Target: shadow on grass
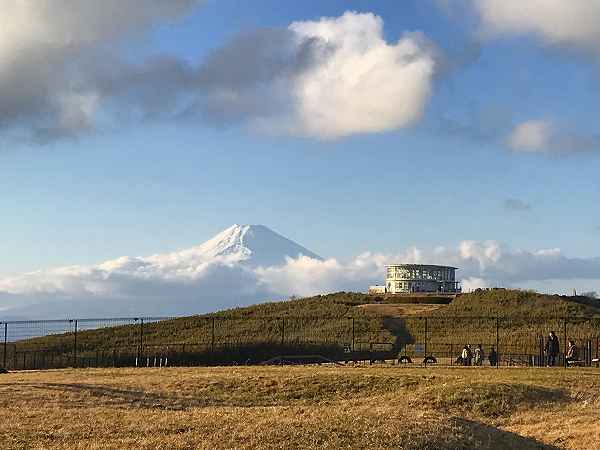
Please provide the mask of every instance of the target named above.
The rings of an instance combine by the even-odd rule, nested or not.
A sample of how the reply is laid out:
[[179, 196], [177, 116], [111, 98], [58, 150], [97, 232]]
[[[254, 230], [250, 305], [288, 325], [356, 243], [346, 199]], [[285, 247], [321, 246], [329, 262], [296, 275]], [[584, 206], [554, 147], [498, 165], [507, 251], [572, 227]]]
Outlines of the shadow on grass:
[[406, 345], [414, 343], [414, 338], [408, 330], [405, 319], [400, 318], [388, 317], [383, 318], [383, 327], [389, 331], [395, 338], [394, 345], [394, 352], [401, 352]]
[[458, 435], [463, 437], [453, 442], [449, 442], [448, 448], [457, 449], [478, 449], [501, 450], [509, 449], [516, 450], [557, 450], [561, 448], [552, 445], [546, 444], [535, 439], [527, 437], [478, 422], [462, 418], [452, 418], [452, 426], [458, 428]]

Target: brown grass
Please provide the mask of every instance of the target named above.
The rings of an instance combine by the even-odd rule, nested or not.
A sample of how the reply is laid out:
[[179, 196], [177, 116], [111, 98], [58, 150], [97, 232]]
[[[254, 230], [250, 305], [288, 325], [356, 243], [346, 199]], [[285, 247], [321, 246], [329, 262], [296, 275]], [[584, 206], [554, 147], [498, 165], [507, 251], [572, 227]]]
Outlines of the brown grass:
[[600, 421], [600, 372], [592, 369], [506, 369], [476, 368], [430, 369], [387, 367], [260, 367], [66, 370], [12, 373], [0, 377], [0, 403], [3, 419], [0, 423], [0, 449], [98, 449], [293, 448], [521, 449], [589, 449], [600, 448], [597, 426]]
[[368, 314], [373, 314], [379, 316], [394, 317], [423, 316], [446, 306], [441, 304], [365, 304], [358, 307]]

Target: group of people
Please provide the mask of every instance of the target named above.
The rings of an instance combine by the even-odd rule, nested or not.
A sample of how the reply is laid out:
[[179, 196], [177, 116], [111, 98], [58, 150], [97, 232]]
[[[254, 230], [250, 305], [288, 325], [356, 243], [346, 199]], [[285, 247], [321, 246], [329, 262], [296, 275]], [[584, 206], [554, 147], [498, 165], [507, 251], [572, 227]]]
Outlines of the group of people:
[[[551, 331], [546, 340], [544, 347], [544, 353], [546, 360], [546, 365], [549, 367], [555, 366], [557, 358], [560, 352], [560, 347], [559, 340], [554, 331]], [[579, 360], [579, 350], [574, 341], [569, 339], [565, 359], [566, 364], [570, 364]]]
[[[478, 366], [483, 366], [485, 359], [485, 353], [482, 344], [478, 344], [474, 350], [473, 350], [469, 344], [466, 344], [463, 348], [459, 360], [464, 366], [469, 366], [473, 365]], [[495, 366], [497, 363], [497, 354], [495, 349], [492, 345], [488, 358], [491, 366]]]
[[[465, 366], [483, 366], [485, 359], [485, 355], [482, 344], [478, 344], [474, 350], [467, 343], [463, 348], [457, 362]], [[549, 334], [544, 346], [544, 353], [546, 365], [549, 367], [555, 366], [560, 352], [560, 347], [559, 340], [555, 332], [551, 331]], [[579, 351], [574, 341], [569, 339], [565, 360], [568, 365], [579, 360]], [[491, 346], [488, 359], [491, 366], [495, 366], [498, 361], [498, 356], [495, 347]]]

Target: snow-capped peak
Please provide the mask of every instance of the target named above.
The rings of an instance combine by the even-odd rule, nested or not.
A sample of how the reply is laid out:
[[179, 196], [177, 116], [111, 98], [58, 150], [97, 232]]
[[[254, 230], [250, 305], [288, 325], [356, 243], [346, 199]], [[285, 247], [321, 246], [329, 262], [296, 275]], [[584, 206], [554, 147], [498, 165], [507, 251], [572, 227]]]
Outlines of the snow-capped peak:
[[155, 268], [168, 268], [175, 269], [179, 272], [193, 273], [204, 264], [215, 262], [230, 264], [240, 263], [245, 266], [252, 267], [265, 267], [285, 264], [287, 257], [295, 259], [301, 255], [322, 261], [322, 258], [304, 247], [282, 236], [263, 225], [242, 225], [234, 224], [200, 245], [170, 253], [158, 254], [144, 258], [123, 258], [105, 263], [120, 267], [129, 265], [150, 264], [143, 270], [151, 270]]
[[242, 262], [254, 266], [269, 266], [283, 264], [286, 257], [296, 258], [301, 255], [321, 260], [322, 258], [309, 250], [277, 233], [263, 225], [241, 225], [235, 224], [198, 246], [187, 250], [206, 259], [221, 258], [231, 261]]

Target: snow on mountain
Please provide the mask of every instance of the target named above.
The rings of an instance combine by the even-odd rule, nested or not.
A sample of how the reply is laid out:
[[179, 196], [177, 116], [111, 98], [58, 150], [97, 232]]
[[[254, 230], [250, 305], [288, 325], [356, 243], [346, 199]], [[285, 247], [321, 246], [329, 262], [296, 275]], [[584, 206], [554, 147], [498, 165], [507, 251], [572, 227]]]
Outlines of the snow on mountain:
[[321, 257], [302, 246], [284, 237], [263, 225], [242, 225], [234, 224], [200, 245], [170, 253], [160, 254], [147, 257], [123, 257], [106, 262], [98, 266], [101, 270], [112, 271], [135, 271], [140, 273], [169, 272], [173, 275], [185, 276], [186, 274], [192, 276], [200, 270], [207, 264], [218, 263], [230, 265], [238, 263], [248, 268], [277, 266], [285, 264], [287, 258], [297, 259], [300, 255], [321, 261]]
[[263, 225], [239, 225], [235, 224], [204, 243], [196, 247], [181, 253], [183, 255], [193, 254], [200, 255], [205, 258], [222, 258], [232, 261], [241, 262], [254, 267], [262, 266], [264, 267], [284, 264], [287, 257], [295, 259], [302, 255], [322, 261], [322, 258], [304, 247], [284, 237]]
[[409, 249], [397, 254], [364, 253], [346, 262], [331, 258], [325, 260], [305, 248], [261, 225], [233, 225], [200, 245], [179, 251], [144, 257], [123, 257], [90, 266], [72, 266], [43, 270], [12, 276], [0, 276], [0, 319], [19, 317], [35, 318], [135, 316], [144, 315], [186, 315], [251, 304], [296, 295], [311, 295], [342, 290], [362, 290], [370, 284], [380, 281], [385, 274], [385, 264], [400, 262], [418, 263], [423, 261], [460, 267], [464, 288], [486, 285], [529, 286], [534, 282], [543, 288], [548, 282], [574, 280], [580, 283], [586, 282], [592, 291], [599, 281], [600, 258], [568, 258], [555, 249], [533, 251], [511, 250], [494, 241], [463, 241], [456, 247], [437, 247], [432, 250]]
[[0, 277], [0, 310], [20, 310], [25, 307], [29, 316], [47, 314], [64, 314], [63, 308], [56, 305], [68, 305], [68, 312], [79, 310], [108, 315], [146, 312], [156, 314], [178, 314], [195, 312], [212, 308], [203, 303], [208, 299], [218, 302], [220, 306], [234, 306], [250, 301], [257, 301], [268, 297], [270, 292], [259, 279], [256, 271], [262, 268], [284, 266], [289, 261], [301, 258], [321, 263], [322, 258], [309, 250], [262, 225], [239, 225], [235, 224], [200, 245], [178, 251], [144, 257], [121, 257], [92, 266], [71, 266], [38, 271], [7, 277]]

